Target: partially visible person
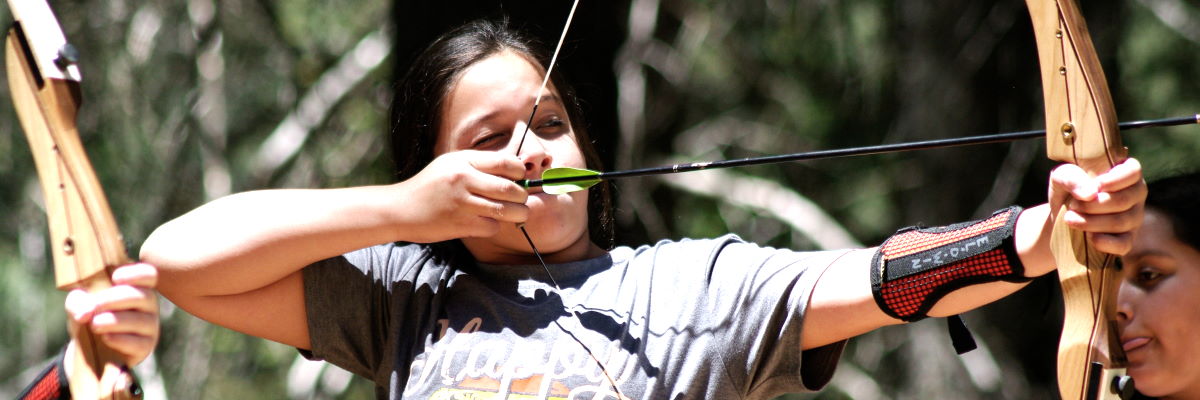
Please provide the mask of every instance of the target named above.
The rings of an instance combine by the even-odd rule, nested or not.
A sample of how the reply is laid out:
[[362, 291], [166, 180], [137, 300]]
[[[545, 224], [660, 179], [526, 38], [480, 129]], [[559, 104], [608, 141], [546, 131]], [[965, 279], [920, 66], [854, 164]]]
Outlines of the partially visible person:
[[1196, 207], [1200, 192], [1200, 172], [1160, 180], [1150, 184], [1143, 224], [1130, 252], [1123, 257], [1123, 279], [1118, 297], [1117, 317], [1121, 330], [1121, 341], [1130, 363], [1127, 372], [1132, 377], [1141, 398], [1180, 399], [1200, 399], [1200, 339], [1200, 231], [1196, 225], [1200, 218], [1200, 211]]
[[[158, 276], [156, 268], [149, 264], [137, 263], [118, 267], [111, 273], [112, 287], [90, 294], [78, 288], [70, 292], [65, 301], [69, 328], [73, 334], [86, 325], [108, 346], [123, 355], [126, 365], [133, 366], [146, 359], [156, 346], [160, 332], [158, 313], [156, 285]], [[72, 399], [68, 381], [73, 372], [72, 355], [77, 344], [73, 339], [53, 362], [42, 371], [38, 376], [17, 398], [24, 400]]]

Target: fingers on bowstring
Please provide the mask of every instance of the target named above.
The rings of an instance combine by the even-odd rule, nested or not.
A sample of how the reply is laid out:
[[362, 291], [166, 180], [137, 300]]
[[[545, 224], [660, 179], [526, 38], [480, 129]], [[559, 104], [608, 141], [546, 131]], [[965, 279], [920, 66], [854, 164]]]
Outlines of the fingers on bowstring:
[[483, 175], [480, 179], [471, 181], [467, 189], [472, 196], [468, 204], [475, 209], [472, 214], [502, 222], [522, 222], [527, 219], [529, 211], [525, 204], [530, 194], [522, 187], [509, 179], [491, 175]]
[[514, 182], [525, 177], [525, 171], [523, 165], [514, 156], [493, 155], [494, 156], [473, 159], [469, 162], [475, 169], [483, 173], [479, 180], [471, 180], [472, 184], [467, 188], [471, 193], [491, 199], [515, 203], [524, 203], [528, 196], [527, 190]]
[[462, 237], [489, 237], [498, 233], [502, 223], [520, 223], [527, 220], [529, 212], [528, 207], [521, 203], [499, 201], [481, 196], [474, 196], [465, 204], [466, 208], [460, 215], [468, 219], [460, 220], [462, 224], [459, 233]]
[[469, 161], [470, 165], [479, 171], [505, 178], [512, 180], [516, 180], [525, 178], [525, 166], [516, 156], [491, 152], [472, 152], [478, 156], [473, 156]]
[[508, 202], [522, 204], [527, 200], [529, 192], [526, 189], [517, 184], [512, 180], [490, 175], [486, 175], [481, 179], [473, 184], [467, 189], [473, 194], [497, 201]]
[[501, 222], [510, 222], [517, 223], [526, 221], [529, 214], [529, 208], [524, 203], [526, 196], [521, 197], [520, 202], [499, 200], [482, 196], [477, 196], [472, 200], [478, 210], [475, 214], [481, 217]]

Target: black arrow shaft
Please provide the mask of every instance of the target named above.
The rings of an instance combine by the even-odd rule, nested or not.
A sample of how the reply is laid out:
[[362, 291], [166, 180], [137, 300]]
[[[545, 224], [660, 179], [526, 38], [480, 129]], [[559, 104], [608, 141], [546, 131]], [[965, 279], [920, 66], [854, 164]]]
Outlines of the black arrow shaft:
[[[516, 181], [526, 187], [535, 187], [549, 184], [616, 179], [636, 176], [657, 175], [701, 170], [832, 158], [906, 151], [954, 147], [980, 144], [997, 143], [1043, 137], [1046, 130], [1030, 130], [1025, 131], [912, 142], [826, 150], [757, 157], [703, 162], [683, 163], [664, 166], [605, 172], [594, 175]], [[1200, 124], [1200, 114], [1191, 116], [1168, 118], [1163, 119], [1123, 122], [1118, 125], [1121, 130], [1132, 130], [1153, 127], [1161, 127], [1194, 124]]]

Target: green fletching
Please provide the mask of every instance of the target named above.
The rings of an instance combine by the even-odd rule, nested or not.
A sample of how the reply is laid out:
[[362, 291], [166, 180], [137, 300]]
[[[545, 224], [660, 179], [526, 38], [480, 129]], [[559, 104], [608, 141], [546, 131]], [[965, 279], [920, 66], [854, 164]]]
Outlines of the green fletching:
[[[552, 183], [543, 184], [543, 192], [556, 195], [569, 193], [586, 189], [600, 182], [600, 178], [594, 178], [590, 179], [582, 179], [568, 182]], [[578, 177], [582, 178], [598, 176], [600, 173], [592, 170], [564, 167], [557, 167], [544, 171], [542, 178], [543, 180], [563, 178], [571, 178]]]

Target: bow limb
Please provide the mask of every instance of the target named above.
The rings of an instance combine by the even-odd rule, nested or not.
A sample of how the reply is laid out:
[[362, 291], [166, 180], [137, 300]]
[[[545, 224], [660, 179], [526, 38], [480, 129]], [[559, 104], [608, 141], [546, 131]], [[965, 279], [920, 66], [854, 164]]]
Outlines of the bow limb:
[[[68, 45], [47, 3], [42, 0], [8, 0], [16, 22], [8, 35], [6, 43], [7, 74], [14, 105], [32, 150], [45, 199], [57, 288], [64, 290], [81, 288], [91, 292], [111, 287], [110, 274], [112, 269], [129, 261], [113, 215], [80, 140], [75, 122], [80, 99], [80, 76], [73, 49]], [[67, 358], [71, 396], [78, 399], [133, 398], [137, 390], [120, 353], [108, 347], [86, 325], [71, 330], [75, 345]]]
[[[1103, 173], [1127, 159], [1127, 150], [1122, 146], [1112, 99], [1083, 18], [1073, 0], [1026, 0], [1032, 18], [1039, 55], [1045, 105], [1047, 156], [1053, 160], [1076, 164], [1093, 176]], [[1114, 256], [1096, 251], [1088, 241], [1085, 233], [1068, 228], [1063, 219], [1065, 205], [1051, 211], [1055, 218], [1051, 241], [1064, 298], [1064, 323], [1058, 355], [1058, 377], [1060, 393], [1063, 399], [1115, 398], [1119, 395], [1113, 380], [1124, 374], [1125, 357], [1120, 345], [1114, 317], [1116, 296], [1121, 274], [1114, 265]]]

